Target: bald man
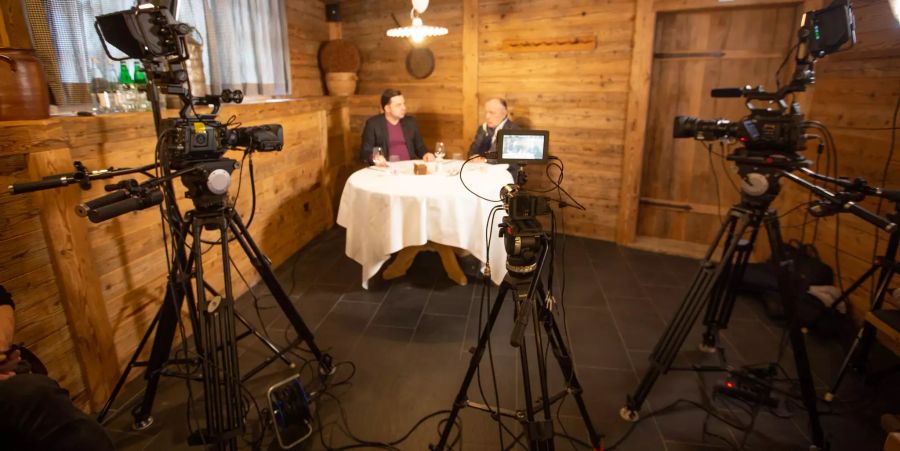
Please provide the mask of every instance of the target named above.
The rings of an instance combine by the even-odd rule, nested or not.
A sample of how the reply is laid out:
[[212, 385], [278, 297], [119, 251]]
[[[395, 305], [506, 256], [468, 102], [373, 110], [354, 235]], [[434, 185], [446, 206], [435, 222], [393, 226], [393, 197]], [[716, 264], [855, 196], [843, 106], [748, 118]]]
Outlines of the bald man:
[[469, 149], [469, 157], [477, 155], [483, 156], [487, 153], [495, 150], [496, 139], [497, 131], [501, 129], [509, 129], [513, 130], [522, 128], [510, 120], [506, 100], [499, 98], [491, 98], [484, 104], [485, 112], [485, 122], [478, 127], [475, 137]]

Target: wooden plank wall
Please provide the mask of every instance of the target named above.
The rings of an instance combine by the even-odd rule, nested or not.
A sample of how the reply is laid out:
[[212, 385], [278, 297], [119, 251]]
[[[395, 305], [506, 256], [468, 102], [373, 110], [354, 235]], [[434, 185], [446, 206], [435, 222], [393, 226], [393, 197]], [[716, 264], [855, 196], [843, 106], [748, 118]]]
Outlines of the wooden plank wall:
[[[505, 97], [509, 102], [513, 118], [532, 128], [551, 130], [551, 152], [565, 162], [565, 188], [589, 210], [585, 212], [569, 209], [565, 211], [566, 233], [610, 240], [614, 238], [618, 203], [635, 6], [635, 0], [573, 1], [562, 4], [549, 0], [483, 0], [478, 3], [478, 123], [483, 122], [483, 101], [495, 96]], [[564, 45], [577, 39], [596, 41], [592, 46]], [[514, 51], [510, 43], [528, 43], [531, 51]], [[532, 175], [535, 184], [543, 176]]]
[[[900, 92], [900, 25], [891, 13], [888, 0], [855, 0], [853, 6], [857, 21], [858, 45], [851, 50], [827, 56], [817, 66], [817, 79], [812, 91], [813, 98], [808, 118], [823, 122], [832, 131], [838, 151], [838, 174], [846, 176], [861, 176], [877, 186], [881, 182], [891, 143], [891, 120]], [[841, 215], [838, 243], [840, 265], [844, 286], [848, 285], [867, 269], [871, 263], [875, 234], [875, 228], [850, 215]], [[835, 218], [820, 220], [815, 242], [824, 260], [835, 268]], [[900, 188], [900, 141], [889, 162], [885, 187]], [[785, 237], [800, 238], [804, 214], [799, 211], [785, 218]], [[869, 285], [865, 284], [852, 300], [858, 310], [865, 311], [868, 304]], [[806, 193], [789, 187], [785, 194], [790, 199], [784, 206], [795, 205], [807, 199]], [[879, 254], [883, 252], [888, 237], [882, 232], [879, 241]], [[877, 207], [877, 201], [867, 199], [862, 205], [874, 211]], [[807, 242], [813, 235], [813, 224], [806, 226]], [[882, 212], [893, 211], [893, 206], [886, 202], [882, 207]], [[824, 156], [818, 170], [823, 173], [827, 170]], [[815, 160], [815, 153], [810, 151], [808, 157]], [[895, 132], [899, 141], [900, 132]]]
[[324, 94], [324, 88], [317, 58], [322, 42], [328, 40], [328, 27], [325, 21], [324, 2], [320, 0], [294, 0], [285, 2], [286, 16], [289, 36], [291, 79], [291, 97], [320, 96]]
[[[39, 207], [34, 195], [10, 196], [5, 189], [8, 184], [30, 180], [26, 154], [5, 154], [0, 151], [0, 186], [4, 187], [0, 194], [0, 283], [10, 291], [17, 303], [16, 316], [16, 340], [24, 343], [39, 355], [48, 367], [49, 374], [68, 390], [77, 404], [85, 407], [88, 403], [88, 395], [74, 347], [75, 341], [70, 333], [45, 238], [45, 232], [41, 223]], [[7, 138], [0, 138], [0, 145], [5, 147]]]
[[399, 89], [404, 94], [409, 114], [416, 118], [427, 147], [432, 150], [436, 141], [445, 142], [447, 154], [467, 151], [469, 142], [463, 138], [462, 121], [462, 7], [456, 0], [442, 0], [432, 1], [423, 17], [425, 23], [449, 28], [449, 35], [429, 39], [424, 43], [433, 52], [435, 59], [435, 70], [427, 79], [417, 80], [407, 73], [405, 63], [407, 53], [412, 48], [409, 40], [386, 37], [386, 30], [396, 26], [391, 12], [403, 26], [409, 25], [410, 2], [406, 0], [352, 0], [340, 2], [343, 38], [352, 42], [360, 49], [362, 62], [357, 93], [350, 101], [351, 115], [350, 119], [351, 145], [358, 149], [359, 138], [366, 118], [380, 113], [380, 94], [387, 88]]

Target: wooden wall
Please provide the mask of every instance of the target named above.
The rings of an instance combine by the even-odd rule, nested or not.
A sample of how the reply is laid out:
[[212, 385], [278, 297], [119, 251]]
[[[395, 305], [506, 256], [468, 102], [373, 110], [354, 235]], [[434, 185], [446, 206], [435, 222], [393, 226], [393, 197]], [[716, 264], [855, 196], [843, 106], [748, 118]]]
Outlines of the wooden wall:
[[[51, 376], [57, 379], [62, 386], [68, 389], [77, 403], [82, 406], [87, 405], [88, 398], [74, 346], [74, 341], [67, 325], [67, 318], [63, 307], [40, 216], [40, 205], [33, 196], [9, 196], [4, 188], [0, 194], [0, 277], [0, 283], [12, 293], [17, 303], [16, 316], [17, 327], [15, 339], [24, 343], [37, 352], [47, 365]], [[10, 154], [0, 151], [0, 186], [30, 179], [26, 154]], [[5, 149], [8, 142], [6, 138], [0, 138], [0, 145]]]
[[[817, 66], [817, 79], [812, 91], [812, 103], [809, 109], [809, 118], [824, 123], [832, 131], [838, 151], [838, 174], [846, 176], [861, 176], [874, 185], [882, 184], [883, 170], [888, 163], [887, 176], [883, 185], [892, 188], [900, 188], [900, 132], [896, 132], [897, 138], [893, 154], [888, 162], [892, 132], [889, 128], [900, 94], [900, 23], [891, 13], [888, 0], [855, 0], [853, 5], [856, 18], [858, 43], [852, 50], [827, 56]], [[851, 215], [841, 215], [837, 257], [835, 251], [836, 218], [820, 220], [815, 242], [824, 260], [834, 267], [839, 258], [843, 282], [846, 287], [870, 266], [875, 242], [875, 228]], [[869, 285], [865, 284], [853, 301], [859, 310], [865, 311], [868, 304]], [[796, 189], [787, 189], [785, 194], [790, 200], [783, 205], [795, 205], [807, 199], [807, 194]], [[796, 226], [803, 223], [803, 215], [801, 210], [785, 219], [787, 226]], [[802, 227], [788, 227], [785, 234], [789, 237], [800, 238]], [[887, 238], [882, 232], [879, 241], [879, 254], [883, 253]], [[862, 205], [875, 211], [879, 202], [867, 200]], [[892, 211], [893, 205], [885, 202], [880, 210], [884, 213]], [[813, 236], [813, 224], [806, 226], [806, 240]], [[826, 172], [824, 157], [818, 171]], [[815, 152], [808, 152], [808, 158], [815, 159]]]
[[324, 2], [320, 0], [294, 0], [285, 2], [286, 16], [289, 36], [291, 80], [291, 97], [320, 96], [324, 94], [323, 85], [317, 57], [322, 42], [328, 40], [328, 28], [325, 21]]

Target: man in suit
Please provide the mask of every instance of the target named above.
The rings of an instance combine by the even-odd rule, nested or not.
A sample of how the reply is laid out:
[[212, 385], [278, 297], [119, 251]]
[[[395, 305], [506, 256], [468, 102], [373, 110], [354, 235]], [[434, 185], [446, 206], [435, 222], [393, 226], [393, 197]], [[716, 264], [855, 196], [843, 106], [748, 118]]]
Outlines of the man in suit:
[[491, 98], [485, 104], [485, 122], [478, 127], [475, 137], [471, 145], [468, 153], [469, 157], [479, 155], [482, 156], [474, 161], [484, 161], [485, 154], [495, 151], [496, 145], [497, 132], [501, 129], [506, 129], [513, 130], [522, 128], [510, 120], [506, 100], [499, 98]]
[[[362, 137], [361, 154], [361, 160], [367, 164], [386, 165], [385, 160], [393, 156], [403, 160], [421, 159], [432, 162], [435, 158], [434, 154], [428, 151], [424, 143], [415, 120], [412, 116], [406, 116], [405, 100], [399, 90], [389, 89], [384, 91], [381, 97], [382, 114], [371, 117], [366, 121]], [[373, 161], [372, 150], [376, 146], [381, 147], [384, 152], [384, 157]]]

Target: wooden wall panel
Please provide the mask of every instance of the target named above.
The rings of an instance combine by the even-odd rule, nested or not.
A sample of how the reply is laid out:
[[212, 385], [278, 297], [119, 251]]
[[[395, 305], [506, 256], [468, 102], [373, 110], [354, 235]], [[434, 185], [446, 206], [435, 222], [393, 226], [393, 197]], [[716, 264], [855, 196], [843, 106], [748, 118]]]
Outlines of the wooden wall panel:
[[[630, 70], [635, 2], [631, 0], [553, 2], [548, 0], [506, 1], [481, 1], [478, 6], [478, 125], [483, 121], [483, 102], [492, 97], [499, 96], [508, 99], [513, 119], [532, 128], [551, 130], [551, 153], [561, 158], [566, 165], [565, 188], [589, 209], [585, 212], [569, 209], [564, 210], [567, 233], [610, 240], [614, 239], [617, 216], [628, 86]], [[595, 36], [595, 48], [581, 49], [574, 45], [571, 51], [557, 51], [549, 45], [546, 51], [513, 52], [505, 41], [536, 43], [577, 38], [581, 36]], [[544, 184], [542, 174], [533, 174], [530, 182], [537, 186]]]
[[[892, 15], [888, 0], [860, 0], [853, 3], [857, 24], [858, 43], [852, 50], [827, 56], [817, 66], [817, 81], [813, 88], [813, 101], [809, 111], [809, 118], [826, 124], [833, 134], [838, 151], [838, 174], [845, 176], [862, 176], [875, 185], [881, 184], [886, 163], [888, 168], [884, 185], [891, 188], [900, 187], [900, 179], [897, 175], [900, 168], [900, 143], [896, 144], [893, 155], [888, 159], [892, 133], [891, 120], [900, 95], [900, 26]], [[839, 258], [843, 282], [846, 287], [867, 269], [871, 263], [875, 241], [875, 228], [850, 215], [841, 215], [838, 239], [838, 256], [835, 252], [836, 218], [820, 219], [815, 241], [824, 260], [834, 267]], [[864, 284], [852, 300], [857, 311], [866, 311], [868, 303], [870, 284]], [[791, 188], [786, 191], [786, 205], [794, 205], [807, 199], [806, 192]], [[795, 226], [803, 223], [803, 210], [790, 214], [784, 221]], [[787, 237], [800, 238], [803, 228], [793, 227], [784, 232]], [[879, 255], [883, 252], [888, 237], [882, 233], [878, 239]], [[866, 200], [862, 205], [875, 211], [879, 204], [874, 200]], [[891, 212], [894, 206], [885, 202], [881, 208], [882, 213]], [[813, 224], [806, 226], [807, 241], [813, 234]], [[818, 169], [821, 173], [827, 170], [824, 157]], [[815, 158], [814, 152], [808, 152], [811, 159]], [[900, 142], [900, 132], [894, 132]]]
[[289, 36], [291, 79], [291, 97], [316, 96], [324, 95], [324, 89], [322, 77], [318, 64], [318, 53], [322, 43], [329, 39], [328, 25], [325, 21], [324, 3], [320, 0], [294, 0], [285, 2], [286, 16]]
[[[17, 304], [16, 315], [16, 340], [23, 342], [45, 362], [51, 376], [57, 379], [62, 387], [68, 390], [80, 407], [87, 408], [88, 395], [74, 348], [74, 344], [60, 300], [59, 290], [44, 238], [44, 232], [34, 194], [12, 196], [4, 188], [0, 193], [0, 267], [0, 284], [12, 293]], [[0, 156], [0, 186], [30, 180], [27, 164], [27, 154]]]

